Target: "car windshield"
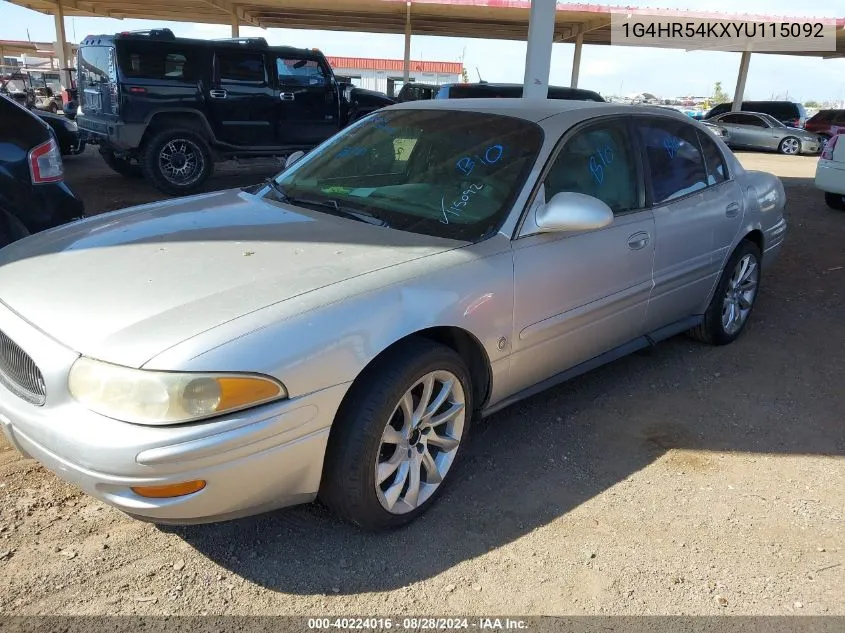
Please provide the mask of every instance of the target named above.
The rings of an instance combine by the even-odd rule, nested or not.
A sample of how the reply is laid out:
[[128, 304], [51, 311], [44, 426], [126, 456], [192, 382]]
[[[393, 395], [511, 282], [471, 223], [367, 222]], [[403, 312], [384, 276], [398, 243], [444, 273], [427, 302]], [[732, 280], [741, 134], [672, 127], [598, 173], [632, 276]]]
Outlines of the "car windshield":
[[763, 114], [762, 117], [769, 123], [774, 127], [783, 128], [787, 127], [781, 121], [772, 116], [767, 114]]
[[275, 179], [279, 186], [267, 191], [266, 196], [278, 196], [281, 191], [293, 203], [331, 213], [356, 212], [375, 217], [392, 228], [464, 241], [480, 241], [495, 232], [508, 214], [536, 159], [543, 141], [542, 129], [533, 122], [507, 116], [460, 111], [409, 109], [375, 113], [351, 126], [324, 143]]

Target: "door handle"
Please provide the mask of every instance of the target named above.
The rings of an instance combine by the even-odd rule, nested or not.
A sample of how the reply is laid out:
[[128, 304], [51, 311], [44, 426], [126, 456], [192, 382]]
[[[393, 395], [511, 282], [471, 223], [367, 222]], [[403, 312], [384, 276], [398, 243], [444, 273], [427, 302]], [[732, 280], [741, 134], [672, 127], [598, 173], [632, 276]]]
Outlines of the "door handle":
[[735, 202], [728, 205], [725, 210], [726, 217], [734, 217], [738, 215], [740, 210], [740, 204]]
[[644, 232], [639, 232], [632, 235], [628, 238], [627, 244], [629, 249], [634, 250], [640, 250], [644, 248], [650, 242], [650, 237], [648, 233]]
[[227, 96], [227, 91], [220, 89], [214, 89], [209, 91], [209, 95], [213, 98], [218, 99], [225, 99]]
[[283, 101], [293, 101], [295, 98], [295, 94], [291, 92], [284, 92], [280, 93], [280, 99]]

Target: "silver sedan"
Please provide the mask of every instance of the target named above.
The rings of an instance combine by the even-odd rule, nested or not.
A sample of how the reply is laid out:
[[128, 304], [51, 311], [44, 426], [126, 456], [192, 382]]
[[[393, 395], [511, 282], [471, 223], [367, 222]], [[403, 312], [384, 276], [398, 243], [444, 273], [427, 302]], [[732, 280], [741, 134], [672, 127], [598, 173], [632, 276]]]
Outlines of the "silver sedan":
[[471, 424], [501, 408], [602, 364], [685, 331], [707, 344], [728, 345], [740, 335], [750, 318], [762, 274], [780, 250], [786, 231], [784, 190], [778, 177], [744, 169], [722, 142], [688, 117], [662, 109], [582, 102], [511, 99], [412, 102], [384, 109], [341, 132], [261, 186], [166, 201], [97, 216], [34, 236], [0, 250], [0, 424], [12, 444], [79, 488], [135, 517], [159, 523], [192, 523], [222, 520], [322, 498], [340, 516], [368, 530], [398, 526], [422, 514], [442, 491], [462, 453]]
[[770, 115], [762, 113], [740, 111], [726, 113], [706, 120], [706, 122], [718, 125], [728, 130], [729, 134], [728, 144], [734, 148], [765, 150], [775, 150], [786, 155], [815, 154], [821, 152], [822, 146], [818, 136], [799, 128], [788, 127]]

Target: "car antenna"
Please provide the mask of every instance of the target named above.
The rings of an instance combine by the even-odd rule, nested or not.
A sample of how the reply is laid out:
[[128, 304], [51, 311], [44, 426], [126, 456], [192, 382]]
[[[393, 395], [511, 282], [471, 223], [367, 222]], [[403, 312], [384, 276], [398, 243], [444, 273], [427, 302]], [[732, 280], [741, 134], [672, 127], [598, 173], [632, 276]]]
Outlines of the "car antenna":
[[479, 79], [479, 83], [486, 83], [483, 79], [477, 66], [476, 67], [476, 71]]

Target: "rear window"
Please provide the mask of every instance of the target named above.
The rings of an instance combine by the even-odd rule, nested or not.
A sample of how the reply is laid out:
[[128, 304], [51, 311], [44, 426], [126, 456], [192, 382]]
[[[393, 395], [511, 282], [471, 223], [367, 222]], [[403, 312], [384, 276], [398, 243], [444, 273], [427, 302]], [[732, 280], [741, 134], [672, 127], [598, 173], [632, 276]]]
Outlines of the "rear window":
[[97, 85], [103, 83], [107, 83], [116, 79], [112, 60], [114, 48], [107, 46], [86, 46], [80, 48], [78, 52], [78, 63], [80, 76], [85, 85]]
[[808, 122], [819, 123], [825, 123], [832, 122], [834, 119], [835, 111], [831, 110], [822, 110], [812, 117]]
[[173, 47], [157, 42], [140, 42], [122, 42], [118, 47], [118, 61], [122, 75], [127, 78], [142, 78], [181, 81], [194, 81], [200, 78], [198, 58], [201, 52], [192, 47]]

